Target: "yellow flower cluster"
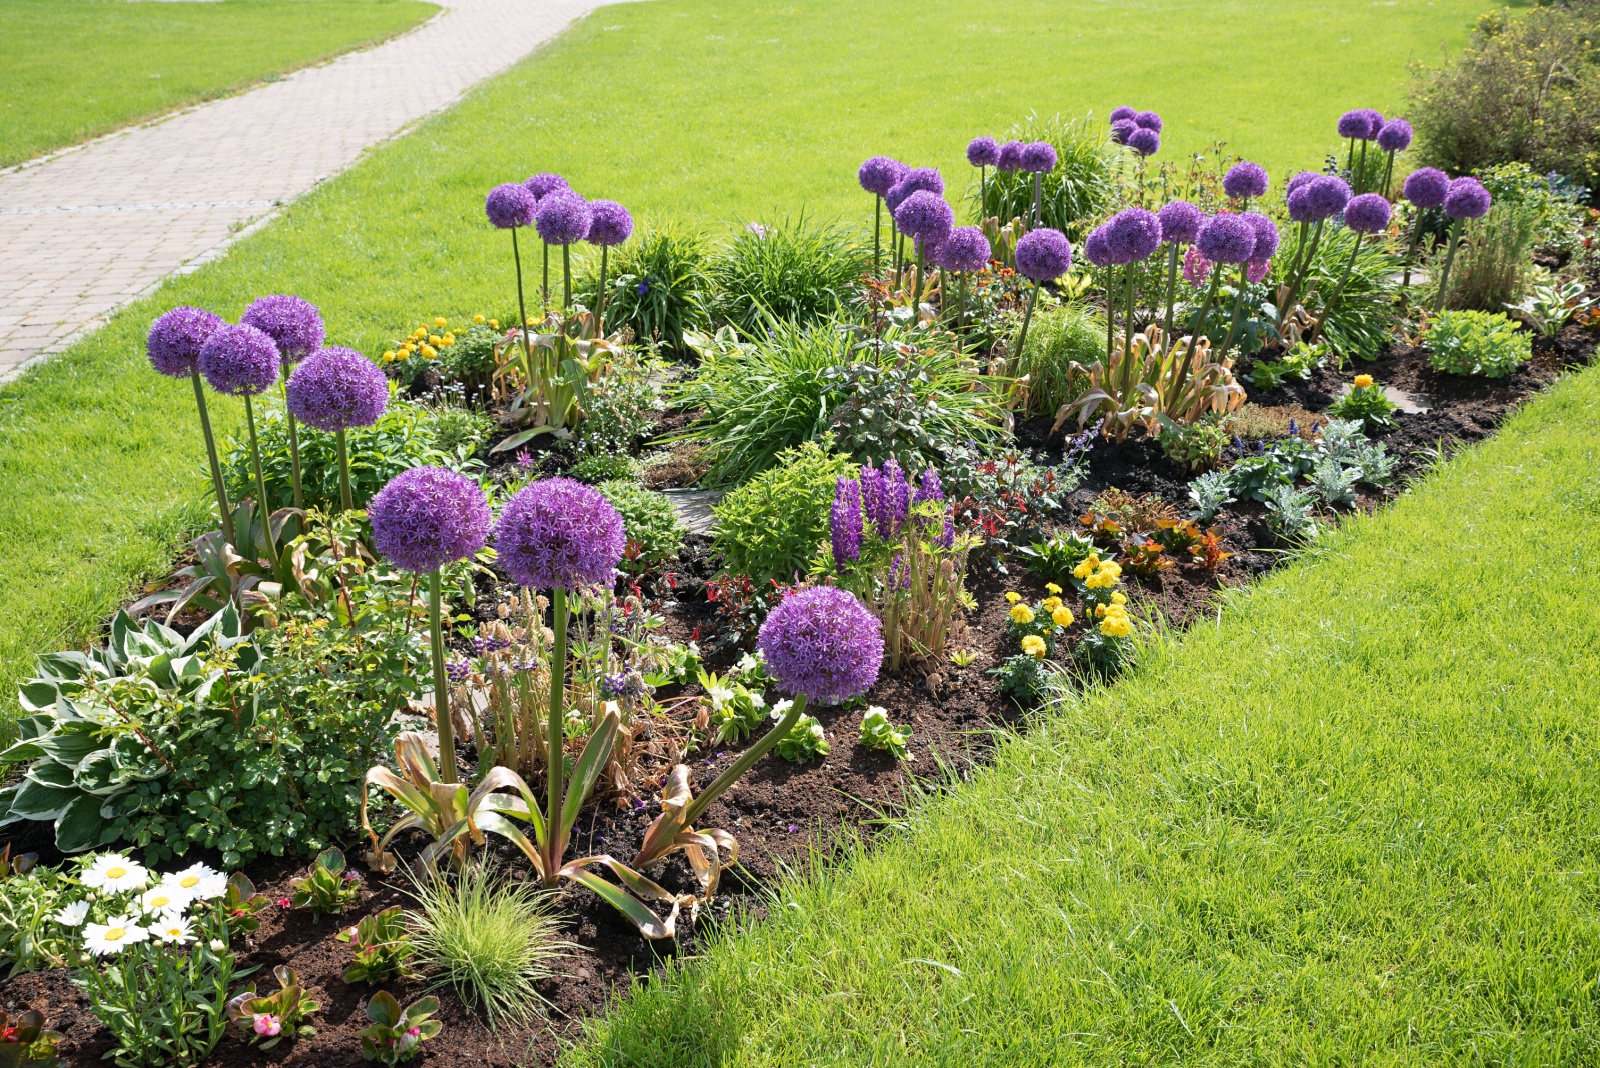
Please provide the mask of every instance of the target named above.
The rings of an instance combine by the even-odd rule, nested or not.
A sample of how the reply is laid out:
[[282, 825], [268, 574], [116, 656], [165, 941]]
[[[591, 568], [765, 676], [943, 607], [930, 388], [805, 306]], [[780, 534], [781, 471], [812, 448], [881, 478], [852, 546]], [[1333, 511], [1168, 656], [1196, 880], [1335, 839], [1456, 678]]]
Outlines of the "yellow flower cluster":
[[1375, 383], [1374, 377], [1369, 374], [1362, 374], [1355, 376], [1353, 384], [1356, 389], [1364, 389], [1372, 387]]
[[1010, 618], [1014, 623], [1026, 625], [1033, 622], [1035, 617], [1032, 608], [1025, 604], [1015, 603], [1009, 611]]
[[1039, 660], [1043, 660], [1047, 652], [1047, 645], [1043, 638], [1036, 635], [1029, 635], [1023, 638], [1021, 644], [1022, 652]]
[[1065, 628], [1071, 626], [1074, 620], [1074, 617], [1070, 610], [1063, 605], [1059, 605], [1052, 609], [1052, 620], [1055, 625]]
[[[456, 342], [456, 336], [447, 329], [449, 321], [444, 317], [435, 317], [432, 322], [419, 325], [398, 348], [386, 351], [382, 357], [383, 362], [395, 362], [419, 353], [425, 358], [431, 360], [437, 358], [439, 349], [453, 346]], [[483, 322], [482, 316], [476, 316], [474, 322]]]
[[1119, 580], [1121, 573], [1121, 566], [1112, 561], [1101, 561], [1097, 554], [1092, 554], [1074, 569], [1074, 576], [1084, 581], [1085, 586], [1090, 589], [1108, 588]]
[[1008, 604], [1016, 605], [1021, 599], [1021, 595], [1013, 591], [1011, 592], [1007, 592], [1004, 596]]
[[1127, 614], [1125, 598], [1121, 593], [1113, 594], [1113, 604], [1098, 606], [1095, 615], [1100, 618], [1099, 629], [1102, 634], [1111, 637], [1127, 637], [1131, 631], [1131, 622]]

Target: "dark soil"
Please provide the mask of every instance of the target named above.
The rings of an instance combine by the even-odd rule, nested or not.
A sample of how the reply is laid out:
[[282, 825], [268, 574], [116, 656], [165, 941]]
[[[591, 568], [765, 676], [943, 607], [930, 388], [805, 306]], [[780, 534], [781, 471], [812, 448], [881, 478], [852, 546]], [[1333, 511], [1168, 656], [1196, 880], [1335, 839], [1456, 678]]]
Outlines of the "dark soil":
[[[696, 953], [704, 932], [739, 906], [746, 915], [761, 915], [761, 888], [771, 885], [786, 864], [802, 863], [842, 835], [871, 834], [875, 821], [904, 802], [908, 777], [933, 777], [983, 760], [996, 730], [1018, 725], [1024, 713], [1000, 698], [985, 672], [1012, 652], [1004, 639], [1007, 590], [1038, 600], [1044, 586], [1015, 565], [1003, 574], [992, 560], [976, 560], [968, 578], [978, 605], [951, 644], [975, 654], [966, 668], [942, 664], [883, 678], [868, 696], [897, 724], [911, 724], [913, 761], [903, 764], [856, 743], [862, 707], [818, 711], [833, 750], [820, 764], [796, 765], [771, 756], [711, 808], [701, 826], [727, 829], [739, 839], [739, 862], [694, 930], [682, 922], [676, 943], [652, 944], [586, 889], [562, 900], [563, 935], [580, 946], [543, 990], [553, 1008], [540, 1028], [491, 1032], [448, 991], [441, 992], [444, 1032], [416, 1063], [439, 1066], [547, 1064], [583, 1024], [638, 980], [649, 981], [665, 955]], [[1382, 438], [1402, 459], [1400, 481], [1428, 469], [1439, 452], [1490, 435], [1509, 410], [1550, 383], [1562, 368], [1590, 360], [1595, 336], [1571, 326], [1557, 338], [1537, 340], [1533, 362], [1499, 382], [1433, 373], [1422, 349], [1399, 344], [1358, 369], [1323, 369], [1308, 380], [1250, 397], [1258, 405], [1321, 413], [1358, 370], [1373, 374], [1379, 382], [1427, 398], [1428, 412], [1396, 415], [1397, 426]], [[242, 957], [242, 966], [290, 964], [322, 1001], [317, 1037], [266, 1055], [231, 1035], [205, 1064], [362, 1065], [356, 1038], [372, 987], [347, 985], [337, 977], [350, 951], [332, 938], [337, 927], [404, 900], [403, 880], [368, 877], [360, 905], [335, 922], [273, 907]], [[1215, 572], [1185, 564], [1143, 581], [1125, 573], [1131, 598], [1179, 626], [1211, 610], [1218, 588], [1244, 583], [1282, 558], [1255, 505], [1225, 509], [1218, 522], [1230, 558]], [[1135, 436], [1124, 444], [1098, 442], [1086, 456], [1088, 477], [1044, 528], [1075, 527], [1077, 513], [1108, 488], [1154, 494], [1185, 507], [1187, 477], [1162, 457], [1154, 443]], [[709, 650], [723, 623], [702, 589], [718, 566], [705, 537], [691, 537], [672, 572], [643, 584], [667, 618], [665, 634], [679, 641], [695, 636]], [[37, 1007], [65, 1037], [67, 1063], [93, 1064], [109, 1041], [62, 971], [23, 975], [0, 983], [0, 1007]], [[660, 805], [648, 791], [644, 807], [607, 799], [580, 818], [574, 849], [631, 858]], [[1041, 460], [1060, 458], [1064, 435], [1049, 433], [1049, 420], [1031, 420], [1018, 427], [1019, 444]], [[301, 863], [267, 859], [246, 869], [269, 898], [284, 896]], [[688, 758], [697, 788], [734, 760], [748, 742], [696, 750]], [[680, 855], [650, 873], [665, 885], [685, 892], [695, 885]], [[547, 474], [566, 465], [561, 451], [536, 446], [533, 461]], [[383, 984], [402, 1001], [421, 993], [424, 982]], [[737, 655], [736, 643], [724, 643], [709, 665], [719, 671]], [[528, 869], [504, 843], [493, 846], [514, 873]], [[1370, 510], [1399, 493], [1399, 484], [1356, 505]], [[397, 843], [402, 854], [415, 852], [423, 843], [414, 835]], [[18, 841], [52, 859], [47, 843]]]

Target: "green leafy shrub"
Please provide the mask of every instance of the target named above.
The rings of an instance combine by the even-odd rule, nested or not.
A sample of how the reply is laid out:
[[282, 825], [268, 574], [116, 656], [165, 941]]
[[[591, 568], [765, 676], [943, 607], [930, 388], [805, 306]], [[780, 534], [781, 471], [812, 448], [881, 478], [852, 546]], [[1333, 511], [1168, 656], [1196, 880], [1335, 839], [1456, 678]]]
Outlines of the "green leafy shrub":
[[409, 1061], [421, 1053], [420, 1044], [436, 1037], [442, 1029], [442, 1022], [433, 1018], [439, 1009], [439, 1000], [433, 996], [425, 996], [402, 1008], [397, 1000], [386, 991], [379, 991], [369, 1000], [366, 1012], [371, 1024], [358, 1032], [364, 1059], [392, 1066]]
[[989, 670], [989, 674], [996, 676], [996, 685], [1000, 693], [1022, 708], [1031, 708], [1042, 702], [1048, 692], [1048, 674], [1041, 661], [1030, 655], [1018, 654], [1008, 658], [997, 667]]
[[832, 315], [848, 303], [851, 291], [869, 265], [870, 251], [855, 232], [839, 224], [820, 224], [801, 216], [794, 220], [770, 225], [749, 223], [718, 250], [708, 267], [714, 288], [713, 309], [715, 321], [731, 324], [752, 338], [764, 333], [769, 317], [796, 323], [813, 323]]
[[1095, 543], [1088, 535], [1074, 531], [1058, 531], [1048, 538], [1017, 550], [1026, 562], [1028, 572], [1047, 582], [1062, 584], [1069, 581], [1075, 568], [1096, 551]]
[[1037, 310], [1023, 350], [1012, 371], [1017, 378], [1027, 377], [1026, 414], [1038, 416], [1054, 416], [1060, 407], [1077, 399], [1085, 383], [1082, 378], [1075, 384], [1069, 368], [1075, 362], [1087, 367], [1104, 359], [1106, 330], [1104, 318], [1084, 304], [1074, 302]]
[[342, 931], [335, 936], [337, 940], [351, 944], [354, 959], [341, 971], [341, 980], [348, 984], [359, 982], [377, 983], [393, 977], [409, 977], [411, 973], [408, 961], [416, 952], [414, 941], [404, 921], [402, 905], [395, 905], [361, 919], [358, 924]]
[[614, 481], [637, 481], [641, 472], [641, 462], [623, 453], [595, 453], [581, 456], [564, 472], [568, 477], [592, 485]]
[[8, 846], [0, 858], [0, 964], [7, 965], [9, 975], [51, 967], [65, 967], [70, 953], [64, 929], [53, 917], [59, 909], [82, 898], [86, 891], [75, 882], [64, 877], [61, 869], [34, 866], [31, 853], [12, 860]]
[[645, 488], [634, 482], [616, 480], [602, 483], [596, 488], [623, 517], [627, 542], [623, 563], [624, 569], [636, 574], [677, 556], [687, 531], [665, 494]]
[[746, 484], [729, 492], [715, 508], [714, 546], [723, 554], [725, 570], [750, 576], [756, 583], [765, 584], [768, 580], [791, 581], [796, 573], [804, 574], [816, 550], [829, 533], [829, 515], [839, 477], [856, 478], [857, 466], [847, 457], [831, 452], [831, 441], [823, 444], [808, 442], [779, 454], [775, 465]]
[[1430, 363], [1435, 369], [1454, 374], [1501, 378], [1510, 375], [1531, 356], [1531, 337], [1503, 314], [1478, 311], [1447, 311], [1428, 323], [1424, 336], [1429, 352]]
[[336, 847], [328, 847], [315, 857], [305, 876], [291, 883], [291, 907], [298, 909], [310, 909], [314, 915], [334, 915], [342, 912], [359, 899], [359, 878], [346, 878], [346, 862], [343, 852]]
[[824, 729], [819, 721], [807, 714], [802, 714], [790, 730], [775, 746], [775, 755], [792, 762], [810, 762], [825, 756], [831, 751]]
[[659, 388], [650, 380], [654, 362], [629, 355], [617, 361], [589, 386], [583, 400], [583, 418], [578, 429], [579, 449], [588, 455], [628, 455], [656, 428], [651, 414], [660, 406]]
[[1163, 453], [1167, 458], [1187, 472], [1203, 471], [1215, 467], [1220, 461], [1231, 436], [1225, 419], [1208, 416], [1197, 422], [1188, 424], [1164, 423], [1158, 435], [1158, 442]]
[[[1109, 211], [1115, 192], [1114, 178], [1123, 150], [1110, 141], [1106, 127], [1088, 117], [1064, 122], [1059, 115], [1044, 121], [1030, 115], [1026, 121], [1014, 127], [998, 140], [1048, 141], [1057, 149], [1058, 165], [1043, 177], [1041, 195], [1042, 225], [1064, 231], [1076, 241], [1084, 236], [1088, 225]], [[1034, 175], [1024, 172], [1002, 173], [988, 169], [987, 198], [981, 205], [981, 217], [997, 217], [1004, 222], [1020, 217], [1032, 220]], [[975, 174], [967, 195], [976, 207], [982, 191]]]
[[[681, 357], [688, 353], [683, 334], [705, 329], [709, 322], [707, 302], [712, 283], [707, 272], [708, 252], [704, 237], [690, 230], [656, 229], [611, 251], [605, 319], [608, 332], [629, 329], [637, 340], [657, 345], [669, 354]], [[591, 309], [596, 307], [598, 264], [594, 262], [575, 287], [574, 298]]]

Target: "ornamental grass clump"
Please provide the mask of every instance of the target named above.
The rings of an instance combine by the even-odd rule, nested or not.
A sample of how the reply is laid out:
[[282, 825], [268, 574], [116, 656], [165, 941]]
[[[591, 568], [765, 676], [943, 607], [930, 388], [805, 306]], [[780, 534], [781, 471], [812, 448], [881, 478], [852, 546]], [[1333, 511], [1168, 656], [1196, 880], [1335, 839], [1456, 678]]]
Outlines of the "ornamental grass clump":
[[[269, 336], [278, 349], [281, 361], [280, 372], [285, 383], [295, 364], [322, 346], [326, 330], [317, 308], [300, 297], [289, 295], [270, 295], [259, 298], [248, 307], [240, 319], [241, 324], [257, 328]], [[289, 437], [294, 508], [304, 509], [296, 420], [292, 412], [287, 415], [286, 422]]]
[[199, 357], [204, 344], [224, 323], [220, 317], [198, 308], [179, 306], [163, 314], [152, 323], [147, 339], [147, 355], [153, 368], [162, 375], [176, 379], [189, 378], [193, 386], [201, 428], [206, 446], [221, 530], [227, 544], [234, 544], [234, 533], [230, 506], [210, 420], [199, 368]]
[[335, 435], [339, 467], [341, 504], [343, 511], [353, 510], [346, 436], [347, 429], [372, 426], [385, 411], [390, 396], [388, 378], [375, 363], [352, 349], [334, 346], [319, 349], [293, 370], [285, 389], [286, 405], [291, 416], [316, 429]]
[[1492, 205], [1492, 196], [1477, 178], [1461, 177], [1451, 182], [1446, 192], [1442, 206], [1445, 215], [1453, 220], [1447, 239], [1446, 257], [1437, 282], [1438, 290], [1433, 311], [1436, 316], [1443, 308], [1447, 293], [1449, 274], [1459, 247], [1462, 230], [1466, 220], [1483, 218]]
[[272, 512], [265, 488], [252, 398], [265, 392], [277, 380], [280, 361], [279, 351], [272, 338], [257, 328], [246, 325], [222, 325], [211, 332], [201, 349], [197, 361], [199, 372], [216, 392], [240, 397], [244, 400], [257, 495], [257, 511], [261, 517], [264, 532], [263, 545], [270, 565], [275, 571], [277, 564], [277, 552], [272, 529]]
[[437, 466], [412, 469], [394, 478], [370, 500], [367, 511], [374, 549], [404, 570], [429, 577], [429, 609], [436, 722], [442, 778], [448, 784], [457, 780], [453, 723], [449, 711], [449, 689], [445, 666], [444, 637], [441, 622], [441, 567], [456, 561], [471, 558], [484, 546], [492, 523], [488, 503], [479, 485], [470, 478]]

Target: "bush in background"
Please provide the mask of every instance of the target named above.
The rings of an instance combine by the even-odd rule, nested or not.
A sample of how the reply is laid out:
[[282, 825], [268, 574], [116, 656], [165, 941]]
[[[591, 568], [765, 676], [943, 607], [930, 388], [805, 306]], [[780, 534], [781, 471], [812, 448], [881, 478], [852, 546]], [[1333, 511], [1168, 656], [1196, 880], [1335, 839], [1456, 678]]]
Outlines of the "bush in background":
[[722, 553], [727, 572], [745, 574], [762, 586], [772, 579], [791, 583], [797, 573], [804, 575], [814, 554], [829, 534], [829, 516], [839, 478], [856, 478], [857, 466], [847, 457], [833, 452], [830, 441], [808, 442], [779, 454], [776, 464], [753, 480], [727, 494], [715, 508], [714, 546]]
[[840, 224], [817, 224], [803, 216], [778, 224], [749, 223], [717, 252], [708, 268], [715, 293], [712, 310], [716, 321], [731, 324], [747, 336], [765, 334], [769, 317], [799, 323], [815, 322], [832, 314], [849, 301], [852, 289], [869, 265], [870, 251], [855, 232]]
[[1073, 361], [1085, 366], [1104, 360], [1106, 328], [1104, 318], [1085, 305], [1074, 302], [1042, 310], [1036, 316], [1015, 371], [1017, 378], [1028, 377], [1026, 414], [1040, 416], [1053, 416], [1061, 405], [1070, 403], [1082, 390], [1073, 386], [1069, 366]]

